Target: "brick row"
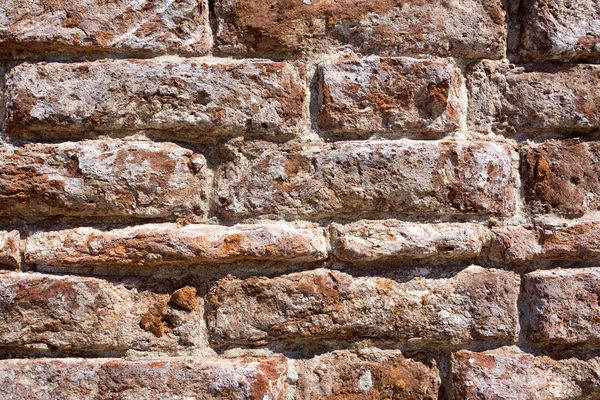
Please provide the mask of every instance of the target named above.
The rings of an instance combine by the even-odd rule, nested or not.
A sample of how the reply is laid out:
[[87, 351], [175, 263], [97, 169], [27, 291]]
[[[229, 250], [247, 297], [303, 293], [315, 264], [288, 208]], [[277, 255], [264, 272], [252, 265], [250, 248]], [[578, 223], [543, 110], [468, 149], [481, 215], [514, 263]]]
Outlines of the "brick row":
[[470, 344], [492, 342], [512, 342], [516, 339], [518, 328], [517, 300], [519, 280], [515, 273], [498, 270], [485, 270], [479, 267], [470, 267], [450, 277], [437, 279], [416, 278], [406, 282], [397, 282], [392, 279], [371, 277], [353, 277], [345, 273], [322, 269], [292, 274], [275, 278], [255, 277], [243, 280], [230, 276], [224, 278], [211, 288], [208, 297], [208, 326], [212, 343], [219, 347], [231, 345], [263, 345], [277, 341], [281, 342], [333, 340], [345, 340], [363, 338], [398, 341], [410, 347], [433, 346], [465, 346]]

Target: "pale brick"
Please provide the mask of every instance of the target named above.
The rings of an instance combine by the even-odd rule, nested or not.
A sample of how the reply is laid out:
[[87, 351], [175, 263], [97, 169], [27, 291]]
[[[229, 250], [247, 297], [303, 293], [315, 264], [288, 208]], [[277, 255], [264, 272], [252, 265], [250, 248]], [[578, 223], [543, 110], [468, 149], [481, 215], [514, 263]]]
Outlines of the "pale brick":
[[600, 157], [600, 142], [594, 142], [582, 143], [575, 139], [565, 141], [547, 141], [537, 145], [525, 146], [521, 151], [521, 174], [524, 185], [526, 202], [529, 209], [532, 213], [543, 214], [554, 213], [562, 216], [573, 217], [579, 217], [586, 213], [600, 210], [600, 165], [597, 161]]
[[235, 400], [256, 399], [285, 400], [286, 386], [285, 382], [286, 364], [283, 356], [263, 359], [253, 358], [223, 359], [182, 359], [128, 360], [108, 358], [102, 359], [86, 359], [76, 358], [29, 360], [25, 359], [5, 360], [0, 361], [0, 385], [4, 400], [77, 399], [102, 399], [149, 400], [159, 398], [165, 400], [188, 399], [208, 399]]
[[453, 259], [478, 257], [487, 238], [487, 230], [484, 226], [473, 223], [450, 223], [428, 224], [401, 222], [395, 220], [373, 221], [365, 220], [345, 225], [334, 224], [332, 228], [334, 253], [341, 261], [378, 261], [403, 259], [438, 258]]
[[453, 377], [454, 395], [456, 399], [467, 400], [507, 399], [516, 400], [592, 400], [600, 397], [600, 380], [597, 372], [600, 368], [600, 358], [591, 358], [584, 360], [573, 358], [555, 360], [546, 356], [538, 356], [509, 349], [501, 349], [487, 352], [477, 353], [465, 350], [460, 351], [453, 356]]
[[538, 345], [581, 345], [598, 347], [600, 343], [600, 307], [599, 303], [600, 289], [600, 268], [588, 268], [584, 269], [573, 269], [542, 271], [537, 271], [527, 274], [524, 279], [523, 292], [523, 299], [527, 317], [524, 322], [524, 330], [528, 341]]
[[34, 219], [55, 216], [79, 217], [90, 216], [155, 218], [186, 214], [204, 215], [207, 208], [206, 201], [207, 181], [204, 157], [174, 144], [110, 140], [55, 144], [27, 144], [20, 146], [0, 145], [0, 218], [7, 219], [15, 218]]
[[0, 6], [0, 47], [2, 52], [15, 54], [20, 51], [40, 52], [44, 51], [59, 52], [92, 52], [140, 55], [162, 53], [173, 53], [203, 55], [210, 50], [212, 43], [212, 34], [210, 29], [208, 3], [203, 0], [171, 0], [111, 1], [85, 0], [4, 0]]
[[361, 60], [323, 63], [319, 65], [319, 129], [340, 135], [371, 134], [376, 132], [393, 133], [403, 133], [408, 136], [439, 137], [458, 128], [464, 111], [461, 103], [462, 77], [460, 70], [450, 63], [434, 60], [420, 60], [408, 58], [388, 58], [370, 57]]
[[505, 52], [506, 36], [505, 12], [501, 0], [419, 1], [386, 0], [373, 2], [354, 0], [326, 1], [318, 0], [280, 3], [264, 0], [215, 0], [215, 8], [218, 19], [216, 42], [217, 50], [222, 53], [240, 55], [254, 55], [287, 56], [313, 52], [332, 53], [341, 48], [349, 48], [363, 54], [408, 55], [425, 55], [452, 56], [470, 58], [502, 58]]
[[282, 146], [261, 141], [247, 142], [233, 139], [221, 152], [222, 159], [227, 161], [220, 164], [215, 173], [216, 190], [219, 213], [230, 218], [266, 215], [278, 218], [348, 216], [354, 218], [391, 215], [511, 215], [514, 209], [514, 195], [510, 148], [502, 144], [483, 142], [384, 141], [370, 142], [341, 142], [316, 146], [290, 142]]
[[214, 263], [283, 261], [288, 262], [308, 262], [321, 260], [327, 258], [327, 245], [322, 228], [297, 228], [292, 225], [278, 224], [237, 225], [233, 227], [194, 224], [181, 227], [175, 223], [141, 225], [129, 228], [104, 231], [91, 228], [79, 228], [60, 231], [37, 233], [27, 239], [25, 254], [27, 262], [36, 265], [38, 270], [46, 270], [50, 267], [67, 266], [75, 269], [79, 267], [99, 265], [166, 266]]
[[529, 263], [539, 261], [583, 261], [600, 260], [600, 221], [587, 221], [571, 223], [563, 227], [548, 228], [536, 227], [528, 225], [524, 226], [510, 226], [494, 228], [491, 239], [490, 250], [490, 260], [514, 263]]
[[241, 280], [229, 275], [210, 289], [208, 300], [208, 323], [212, 341], [216, 346], [235, 345], [261, 345], [276, 341], [319, 341], [324, 339], [339, 340], [366, 338], [398, 341], [410, 346], [432, 346], [447, 347], [489, 342], [512, 342], [516, 339], [518, 322], [517, 299], [519, 278], [511, 272], [470, 267], [450, 277], [437, 279], [415, 278], [402, 284], [388, 278], [362, 277], [355, 278], [345, 273], [322, 269], [292, 274], [275, 278], [257, 277]]
[[523, 134], [535, 137], [542, 137], [547, 134], [558, 134], [563, 135], [592, 133], [600, 128], [600, 66], [590, 65], [529, 65], [514, 67], [505, 62], [483, 61], [470, 66], [467, 83], [469, 94], [468, 124], [470, 129], [485, 133], [493, 132], [508, 135]]
[[2, 266], [12, 268], [19, 267], [21, 263], [20, 234], [17, 230], [11, 231], [0, 231], [0, 270]]
[[166, 287], [158, 294], [129, 285], [113, 283], [100, 279], [11, 272], [0, 276], [0, 347], [23, 352], [30, 351], [56, 351], [62, 354], [121, 353], [130, 350], [178, 353], [205, 346], [206, 340], [202, 306], [191, 312], [167, 306], [171, 294], [164, 292]]
[[383, 351], [376, 349], [366, 349], [356, 352], [352, 352], [343, 350], [319, 355], [307, 360], [296, 360], [294, 366], [299, 377], [296, 384], [297, 390], [296, 400], [332, 399], [352, 399], [356, 398], [372, 400], [378, 399], [429, 400], [437, 399], [441, 382], [437, 368], [429, 363], [406, 358], [399, 351]]
[[193, 58], [187, 59], [129, 60], [106, 60], [82, 63], [52, 63], [22, 64], [12, 69], [7, 78], [7, 134], [21, 138], [57, 138], [90, 136], [94, 133], [134, 132], [144, 130], [157, 135], [186, 140], [195, 140], [222, 135], [234, 135], [251, 134], [276, 137], [289, 136], [296, 132], [303, 116], [305, 91], [303, 81], [291, 66], [283, 62], [257, 61], [217, 61], [213, 59]]
[[600, 3], [596, 0], [526, 0], [521, 4], [522, 10], [520, 53], [523, 59], [541, 61], [553, 60], [566, 61], [600, 61]]

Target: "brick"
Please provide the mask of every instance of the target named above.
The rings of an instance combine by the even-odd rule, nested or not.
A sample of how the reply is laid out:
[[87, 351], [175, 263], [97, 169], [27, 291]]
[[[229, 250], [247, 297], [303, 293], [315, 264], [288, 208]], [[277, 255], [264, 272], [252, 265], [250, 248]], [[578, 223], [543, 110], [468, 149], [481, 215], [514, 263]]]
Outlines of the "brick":
[[223, 161], [215, 171], [216, 193], [218, 202], [217, 209], [221, 215], [235, 219], [252, 216], [267, 215], [275, 218], [348, 216], [354, 218], [405, 214], [419, 215], [511, 215], [514, 209], [513, 179], [511, 168], [511, 150], [505, 145], [486, 142], [381, 141], [373, 142], [339, 142], [331, 144], [315, 145], [292, 142], [280, 145], [257, 141], [251, 142], [233, 140], [224, 147], [220, 154]]
[[28, 360], [24, 359], [4, 360], [0, 361], [0, 385], [3, 389], [3, 398], [7, 400], [42, 399], [92, 399], [150, 399], [154, 398], [169, 399], [266, 399], [281, 400], [285, 399], [286, 386], [285, 382], [286, 366], [284, 357], [273, 357], [264, 359], [252, 358], [226, 359], [176, 359], [130, 360], [108, 358], [102, 359], [85, 359], [77, 358]]
[[552, 60], [565, 61], [600, 61], [600, 3], [596, 0], [527, 0], [522, 3], [522, 21], [521, 38], [519, 52], [524, 59], [542, 61]]
[[342, 261], [376, 261], [406, 259], [437, 258], [451, 259], [470, 258], [478, 257], [487, 238], [487, 229], [483, 226], [473, 223], [450, 223], [428, 224], [402, 222], [395, 220], [372, 221], [365, 220], [344, 225], [336, 224], [332, 225], [334, 255]]
[[17, 230], [10, 231], [0, 231], [0, 270], [2, 266], [10, 268], [18, 268], [21, 263], [20, 234]]
[[176, 354], [205, 346], [205, 329], [202, 306], [191, 312], [168, 306], [170, 293], [163, 293], [166, 287], [159, 293], [138, 289], [130, 284], [114, 283], [101, 279], [11, 272], [0, 276], [0, 347], [18, 351], [57, 352], [63, 354], [117, 354], [130, 350], [145, 351], [157, 351]]
[[206, 55], [212, 44], [212, 37], [208, 17], [209, 12], [207, 2], [203, 0], [192, 0], [170, 1], [166, 0], [126, 2], [83, 0], [5, 0], [0, 11], [0, 46], [2, 53], [12, 53], [25, 51], [34, 52], [97, 52], [135, 55], [177, 53], [188, 55]]
[[354, 278], [344, 273], [322, 269], [292, 274], [275, 278], [255, 277], [242, 280], [229, 276], [219, 281], [210, 289], [208, 297], [208, 323], [211, 341], [218, 347], [229, 345], [262, 345], [277, 341], [297, 341], [346, 340], [362, 338], [397, 341], [411, 347], [434, 345], [444, 347], [490, 342], [513, 342], [517, 334], [518, 314], [516, 303], [518, 291], [518, 277], [511, 272], [470, 267], [448, 278], [436, 279], [415, 278], [403, 284], [387, 278], [365, 277]]
[[586, 221], [584, 222], [573, 222], [563, 227], [545, 228], [528, 225], [522, 226], [510, 226], [494, 228], [490, 243], [490, 260], [514, 263], [529, 263], [539, 261], [591, 261], [600, 259], [600, 221]]
[[463, 350], [453, 355], [453, 384], [456, 399], [465, 400], [502, 399], [563, 400], [581, 400], [594, 399], [600, 397], [600, 381], [597, 372], [600, 367], [600, 359], [596, 357], [583, 360], [572, 358], [556, 360], [546, 356], [538, 356], [512, 350], [497, 350], [479, 353]]
[[597, 161], [600, 156], [600, 143], [595, 142], [583, 143], [576, 140], [566, 141], [547, 141], [537, 145], [527, 146], [521, 149], [521, 174], [524, 185], [526, 205], [530, 211], [537, 214], [555, 214], [568, 217], [578, 217], [590, 212], [600, 211], [600, 199], [598, 195], [600, 191], [600, 165]]
[[106, 231], [86, 227], [50, 232], [40, 232], [28, 237], [24, 256], [28, 262], [36, 265], [38, 270], [46, 270], [50, 267], [63, 266], [74, 268], [97, 265], [121, 265], [144, 266], [186, 265], [204, 263], [224, 263], [248, 261], [263, 262], [269, 261], [310, 262], [317, 261], [327, 258], [327, 244], [321, 227], [299, 228], [286, 224], [272, 224], [238, 225], [233, 227], [193, 224], [181, 227], [172, 223], [165, 224], [151, 224]]
[[373, 2], [350, 0], [331, 2], [322, 1], [273, 3], [265, 0], [215, 0], [215, 9], [218, 19], [216, 42], [217, 51], [224, 54], [271, 56], [294, 56], [299, 54], [316, 52], [333, 53], [342, 48], [349, 48], [362, 54], [403, 55], [424, 55], [453, 56], [473, 59], [480, 58], [502, 58], [505, 52], [506, 39], [505, 13], [501, 0], [466, 0], [461, 2], [388, 0]]
[[207, 182], [204, 156], [170, 143], [161, 143], [109, 140], [50, 144], [27, 144], [20, 146], [0, 145], [0, 219], [20, 218], [30, 220], [53, 216], [72, 217], [92, 216], [153, 218], [192, 214], [204, 215], [207, 207], [205, 199]]
[[458, 128], [464, 111], [461, 103], [462, 89], [462, 76], [460, 70], [450, 63], [436, 60], [420, 60], [408, 58], [391, 58], [369, 57], [361, 60], [323, 63], [319, 65], [319, 106], [318, 125], [320, 129], [341, 135], [360, 134], [370, 134], [375, 132], [396, 133], [404, 133], [409, 136], [439, 137]]
[[586, 268], [580, 269], [537, 271], [527, 274], [524, 279], [523, 292], [524, 307], [528, 316], [524, 324], [524, 331], [528, 341], [536, 345], [581, 345], [598, 347], [600, 343], [600, 327], [597, 322], [600, 318], [600, 306], [598, 300], [600, 289], [600, 268]]
[[342, 350], [315, 356], [304, 361], [299, 360], [295, 361], [295, 371], [298, 375], [296, 400], [318, 399], [393, 399], [414, 400], [437, 399], [441, 382], [437, 368], [429, 363], [406, 358], [399, 351], [383, 351], [375, 349], [365, 349], [358, 352]]
[[566, 135], [594, 133], [600, 126], [600, 66], [590, 65], [526, 65], [515, 67], [505, 62], [483, 61], [473, 64], [469, 67], [467, 84], [469, 94], [468, 127], [474, 131], [486, 133], [494, 132], [510, 136], [517, 134], [522, 134], [537, 138], [549, 134]]
[[305, 90], [303, 81], [291, 66], [283, 62], [257, 61], [218, 61], [202, 58], [184, 59], [130, 60], [105, 60], [81, 63], [52, 63], [22, 64], [12, 69], [7, 77], [7, 132], [9, 136], [24, 138], [57, 138], [90, 136], [94, 133], [136, 132], [142, 130], [160, 136], [172, 137], [183, 140], [195, 140], [222, 135], [237, 135], [250, 134], [274, 137], [291, 136], [303, 117]]

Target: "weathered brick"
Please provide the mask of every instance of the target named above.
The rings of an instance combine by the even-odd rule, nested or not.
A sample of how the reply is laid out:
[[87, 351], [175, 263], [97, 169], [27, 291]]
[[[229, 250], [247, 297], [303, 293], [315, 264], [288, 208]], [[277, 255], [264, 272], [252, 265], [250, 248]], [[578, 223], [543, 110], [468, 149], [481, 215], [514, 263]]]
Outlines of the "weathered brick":
[[411, 141], [341, 142], [316, 146], [294, 142], [278, 145], [260, 141], [248, 142], [233, 140], [226, 145], [221, 154], [223, 161], [217, 169], [215, 178], [219, 213], [230, 218], [266, 215], [278, 218], [350, 216], [354, 218], [403, 214], [420, 215], [510, 215], [514, 209], [513, 179], [511, 167], [511, 149], [505, 145], [486, 142], [451, 142]]
[[321, 260], [327, 258], [327, 244], [322, 229], [317, 227], [299, 228], [286, 224], [239, 225], [232, 227], [209, 225], [188, 225], [180, 227], [176, 224], [151, 224], [107, 231], [90, 228], [79, 228], [60, 231], [36, 233], [27, 239], [25, 254], [27, 262], [35, 264], [38, 270], [45, 270], [49, 267], [68, 266], [76, 269], [83, 266], [102, 264], [144, 266], [185, 265], [204, 263], [225, 263], [243, 261], [272, 261], [305, 262]]
[[521, 3], [522, 10], [520, 54], [524, 59], [540, 61], [552, 60], [571, 61], [600, 61], [600, 3], [596, 0], [527, 0]]
[[0, 8], [0, 51], [6, 53], [25, 50], [32, 52], [50, 51], [55, 52], [104, 52], [137, 55], [153, 53], [173, 53], [202, 55], [208, 52], [212, 44], [212, 35], [209, 24], [209, 13], [207, 1], [201, 0], [158, 1], [144, 0], [132, 2], [88, 0], [4, 0]]
[[478, 353], [465, 350], [460, 351], [453, 356], [453, 378], [455, 398], [463, 400], [505, 399], [526, 400], [591, 400], [600, 397], [600, 380], [597, 372], [600, 367], [600, 358], [591, 358], [584, 360], [574, 358], [557, 360], [544, 356], [536, 356], [510, 349], [503, 349]]
[[596, 142], [583, 143], [576, 140], [566, 141], [546, 141], [541, 144], [523, 147], [521, 151], [521, 174], [525, 190], [525, 197], [528, 208], [535, 213], [541, 214], [554, 213], [562, 216], [577, 217], [589, 212], [600, 210], [600, 165], [597, 161], [600, 157], [600, 143]]
[[219, 22], [216, 39], [217, 50], [225, 54], [287, 56], [307, 52], [318, 52], [331, 53], [342, 47], [352, 49], [360, 53], [373, 53], [389, 55], [424, 55], [453, 56], [471, 58], [502, 58], [505, 52], [506, 38], [505, 13], [501, 0], [467, 0], [459, 2], [402, 0], [387, 0], [372, 2], [349, 0], [332, 2], [319, 0], [275, 3], [265, 0], [215, 0], [215, 8]]
[[538, 137], [548, 134], [570, 135], [591, 133], [600, 128], [600, 66], [592, 65], [527, 65], [515, 67], [505, 62], [483, 61], [470, 65], [467, 84], [469, 95], [468, 124], [472, 130], [485, 133], [491, 132], [512, 135], [518, 133]]
[[224, 400], [263, 399], [284, 400], [286, 391], [285, 377], [287, 368], [284, 357], [274, 357], [265, 359], [251, 358], [225, 359], [160, 359], [150, 360], [96, 359], [67, 358], [63, 359], [39, 359], [35, 360], [19, 359], [0, 361], [0, 385], [5, 400], [46, 399], [194, 399], [217, 399]]
[[524, 279], [523, 292], [523, 299], [527, 317], [524, 322], [524, 328], [527, 339], [537, 345], [549, 345], [547, 344], [598, 346], [600, 342], [600, 306], [598, 301], [600, 294], [600, 268], [537, 271], [527, 274]]
[[17, 230], [11, 231], [0, 231], [0, 270], [2, 266], [12, 268], [19, 267], [21, 263], [20, 234]]
[[76, 136], [90, 136], [94, 132], [127, 132], [143, 130], [159, 135], [185, 140], [194, 140], [219, 135], [232, 135], [251, 134], [280, 137], [292, 135], [303, 117], [305, 90], [303, 81], [288, 63], [264, 61], [217, 61], [201, 58], [185, 59], [127, 60], [105, 60], [81, 63], [50, 63], [22, 64], [10, 70], [6, 82], [8, 115], [6, 128], [9, 135], [21, 138], [60, 138]]
[[161, 351], [175, 353], [204, 346], [206, 341], [202, 306], [191, 312], [168, 306], [170, 293], [155, 293], [126, 285], [93, 278], [58, 276], [11, 272], [6, 274], [0, 274], [0, 347], [21, 351], [57, 351], [64, 354], [119, 353], [129, 350], [148, 351]]
[[110, 140], [71, 142], [57, 144], [27, 144], [20, 146], [0, 145], [0, 217], [6, 219], [14, 218], [35, 219], [53, 216], [100, 216], [149, 218], [154, 217], [171, 217], [178, 214], [204, 214], [207, 207], [205, 203], [207, 181], [204, 157], [191, 151], [170, 143], [161, 143]]
[[229, 276], [221, 280], [210, 289], [208, 299], [208, 323], [212, 341], [216, 346], [237, 345], [261, 345], [276, 341], [318, 341], [324, 339], [346, 340], [363, 337], [404, 342], [408, 346], [436, 345], [442, 347], [495, 341], [514, 342], [517, 333], [518, 315], [516, 303], [518, 291], [518, 277], [511, 272], [470, 267], [451, 277], [438, 279], [417, 278], [401, 284], [389, 278], [362, 277], [355, 278], [345, 273], [322, 269], [292, 274], [276, 278], [254, 277], [244, 280]]
[[478, 257], [487, 238], [487, 230], [484, 226], [473, 223], [450, 223], [428, 224], [401, 222], [395, 220], [373, 221], [365, 220], [345, 225], [332, 224], [334, 255], [344, 261], [370, 261], [437, 257], [442, 258], [473, 258]]
[[536, 227], [531, 225], [498, 227], [493, 229], [490, 244], [490, 260], [514, 263], [529, 263], [537, 261], [588, 261], [600, 259], [600, 221], [586, 221], [573, 223], [564, 227], [548, 228]]
[[318, 123], [320, 129], [342, 135], [357, 134], [368, 134], [376, 132], [395, 133], [404, 133], [411, 136], [439, 137], [458, 128], [463, 112], [461, 101], [462, 89], [462, 76], [460, 70], [450, 63], [434, 60], [420, 60], [408, 58], [388, 58], [370, 57], [361, 60], [323, 63], [319, 65], [319, 110]]
[[437, 399], [441, 382], [437, 368], [429, 363], [406, 358], [399, 351], [383, 351], [375, 349], [365, 349], [358, 352], [340, 351], [319, 355], [305, 361], [297, 360], [294, 365], [295, 371], [298, 375], [296, 399], [300, 400], [331, 399], [359, 399], [374, 400], [378, 399], [427, 400]]

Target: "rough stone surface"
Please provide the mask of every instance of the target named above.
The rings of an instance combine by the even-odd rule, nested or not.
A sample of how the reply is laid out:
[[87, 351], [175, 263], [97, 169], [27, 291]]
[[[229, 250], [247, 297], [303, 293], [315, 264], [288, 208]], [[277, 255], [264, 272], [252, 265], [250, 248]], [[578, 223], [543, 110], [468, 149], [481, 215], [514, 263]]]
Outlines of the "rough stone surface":
[[194, 310], [198, 306], [197, 297], [197, 289], [191, 286], [186, 286], [177, 290], [171, 295], [170, 302], [172, 304], [190, 311]]
[[334, 253], [338, 259], [351, 262], [356, 261], [376, 261], [400, 259], [438, 258], [459, 259], [466, 259], [478, 257], [487, 238], [487, 229], [483, 226], [473, 223], [427, 224], [399, 222], [395, 220], [373, 221], [364, 220], [346, 225], [334, 224], [332, 228]]
[[81, 63], [53, 63], [23, 64], [12, 69], [7, 78], [7, 134], [17, 137], [59, 138], [89, 135], [89, 131], [115, 132], [147, 130], [157, 134], [185, 140], [195, 140], [210, 136], [252, 134], [278, 137], [284, 135], [291, 136], [303, 118], [304, 84], [296, 71], [286, 63], [265, 61], [220, 61], [202, 58], [147, 60], [105, 60]]
[[439, 137], [458, 128], [464, 111], [461, 103], [462, 89], [462, 76], [460, 70], [450, 63], [433, 60], [420, 60], [408, 58], [391, 58], [370, 57], [354, 61], [321, 63], [319, 67], [320, 80], [319, 89], [319, 129], [341, 135], [368, 134], [376, 132], [401, 133], [411, 136]]
[[527, 314], [524, 327], [527, 340], [537, 345], [560, 344], [592, 346], [597, 347], [600, 343], [600, 307], [599, 303], [600, 289], [600, 268], [587, 268], [583, 269], [573, 269], [542, 271], [536, 271], [525, 275], [523, 289], [524, 306]]
[[508, 135], [522, 134], [534, 137], [542, 137], [546, 134], [557, 134], [564, 135], [592, 133], [600, 128], [600, 66], [590, 65], [527, 65], [515, 67], [503, 62], [483, 61], [470, 65], [467, 84], [469, 95], [468, 123], [471, 130], [486, 133], [492, 132]]
[[[202, 306], [192, 312], [175, 309], [168, 306], [169, 294], [136, 289], [122, 283], [112, 283], [102, 279], [78, 277], [67, 277], [30, 273], [12, 273], [0, 274], [0, 348], [9, 348], [24, 351], [56, 351], [62, 354], [107, 354], [123, 353], [128, 350], [180, 353], [186, 350], [205, 345], [205, 331]], [[144, 327], [150, 315], [154, 326], [151, 330]]]
[[257, 141], [251, 143], [233, 139], [222, 151], [223, 163], [216, 169], [215, 178], [219, 213], [233, 219], [251, 216], [267, 215], [279, 218], [351, 216], [356, 219], [365, 216], [377, 216], [409, 214], [414, 215], [511, 215], [514, 209], [513, 180], [511, 169], [511, 153], [508, 147], [501, 144], [481, 142], [447, 142], [409, 141], [345, 142], [316, 146], [305, 146], [294, 142], [278, 145]]
[[202, 55], [208, 52], [213, 41], [209, 23], [208, 2], [203, 0], [158, 0], [122, 1], [86, 0], [4, 0], [0, 6], [0, 47], [3, 53], [19, 51], [90, 52], [95, 51], [124, 54], [173, 53]]
[[596, 0], [527, 0], [522, 2], [522, 25], [520, 49], [521, 56], [526, 59], [540, 61], [552, 60], [567, 61], [600, 61], [600, 3]]
[[322, 229], [316, 227], [308, 228], [297, 228], [289, 224], [272, 224], [238, 225], [230, 227], [194, 224], [182, 226], [172, 223], [165, 224], [151, 224], [107, 231], [90, 228], [77, 228], [68, 230], [36, 233], [28, 238], [25, 253], [26, 261], [39, 266], [78, 266], [107, 264], [145, 266], [176, 265], [187, 265], [201, 263], [226, 263], [242, 261], [272, 261], [309, 262], [321, 260], [327, 257], [327, 245]]
[[12, 218], [33, 219], [56, 216], [80, 217], [85, 216], [130, 217], [146, 218], [193, 214], [204, 215], [206, 211], [207, 181], [204, 157], [174, 144], [110, 140], [55, 144], [27, 144], [20, 146], [0, 145], [0, 218], [8, 219]]
[[550, 400], [592, 400], [600, 397], [600, 380], [597, 372], [600, 367], [600, 358], [594, 358], [583, 360], [573, 358], [557, 360], [544, 356], [535, 356], [531, 354], [514, 351], [498, 350], [480, 353], [464, 350], [454, 354], [453, 359], [453, 370], [455, 398], [463, 400], [505, 399]]
[[316, 356], [305, 361], [295, 361], [295, 367], [299, 376], [296, 396], [297, 400], [324, 399], [355, 399], [376, 400], [380, 399], [419, 400], [432, 400], [438, 398], [439, 387], [441, 383], [438, 370], [434, 365], [429, 365], [423, 362], [403, 357], [399, 351], [383, 351], [375, 349], [369, 349], [358, 352], [338, 351]]
[[0, 270], [4, 267], [14, 268], [20, 266], [21, 262], [20, 235], [18, 231], [14, 230], [12, 231], [0, 231]]
[[387, 278], [365, 277], [353, 277], [344, 273], [322, 269], [292, 274], [275, 278], [257, 277], [241, 280], [231, 276], [225, 277], [210, 289], [208, 300], [208, 322], [212, 341], [216, 346], [237, 345], [261, 345], [276, 341], [318, 341], [326, 338], [340, 340], [359, 338], [372, 338], [402, 342], [409, 346], [459, 346], [490, 341], [513, 342], [517, 334], [518, 316], [516, 303], [518, 291], [518, 277], [511, 272], [470, 267], [449, 278], [437, 279], [416, 278], [403, 284]]
[[575, 222], [563, 227], [545, 229], [541, 227], [535, 227], [530, 225], [518, 226], [510, 226], [494, 228], [492, 232], [490, 247], [490, 258], [494, 261], [501, 261], [511, 263], [531, 263], [537, 261], [591, 261], [600, 259], [600, 221], [587, 221], [585, 222]]
[[218, 18], [216, 41], [217, 50], [222, 53], [240, 55], [258, 55], [285, 56], [316, 52], [331, 53], [344, 46], [364, 54], [375, 53], [390, 55], [424, 55], [453, 56], [469, 58], [503, 58], [506, 42], [505, 12], [501, 0], [456, 0], [446, 1], [388, 0], [373, 2], [354, 0], [333, 1], [317, 0], [300, 2], [284, 1], [276, 3], [264, 0], [215, 0], [215, 8]]
[[286, 388], [285, 380], [286, 368], [285, 360], [281, 357], [264, 359], [252, 358], [226, 359], [171, 359], [130, 361], [118, 359], [85, 359], [77, 358], [34, 360], [21, 359], [0, 361], [0, 385], [5, 400], [46, 399], [97, 399], [148, 400], [160, 398], [165, 400], [188, 399], [210, 399], [227, 400], [266, 399], [281, 400], [285, 398]]
[[523, 147], [521, 151], [521, 174], [525, 189], [525, 197], [527, 205], [530, 211], [540, 214], [552, 213], [568, 217], [579, 217], [586, 213], [600, 210], [600, 165], [597, 161], [600, 157], [600, 142], [583, 143], [576, 140], [566, 141], [547, 141], [541, 144]]

